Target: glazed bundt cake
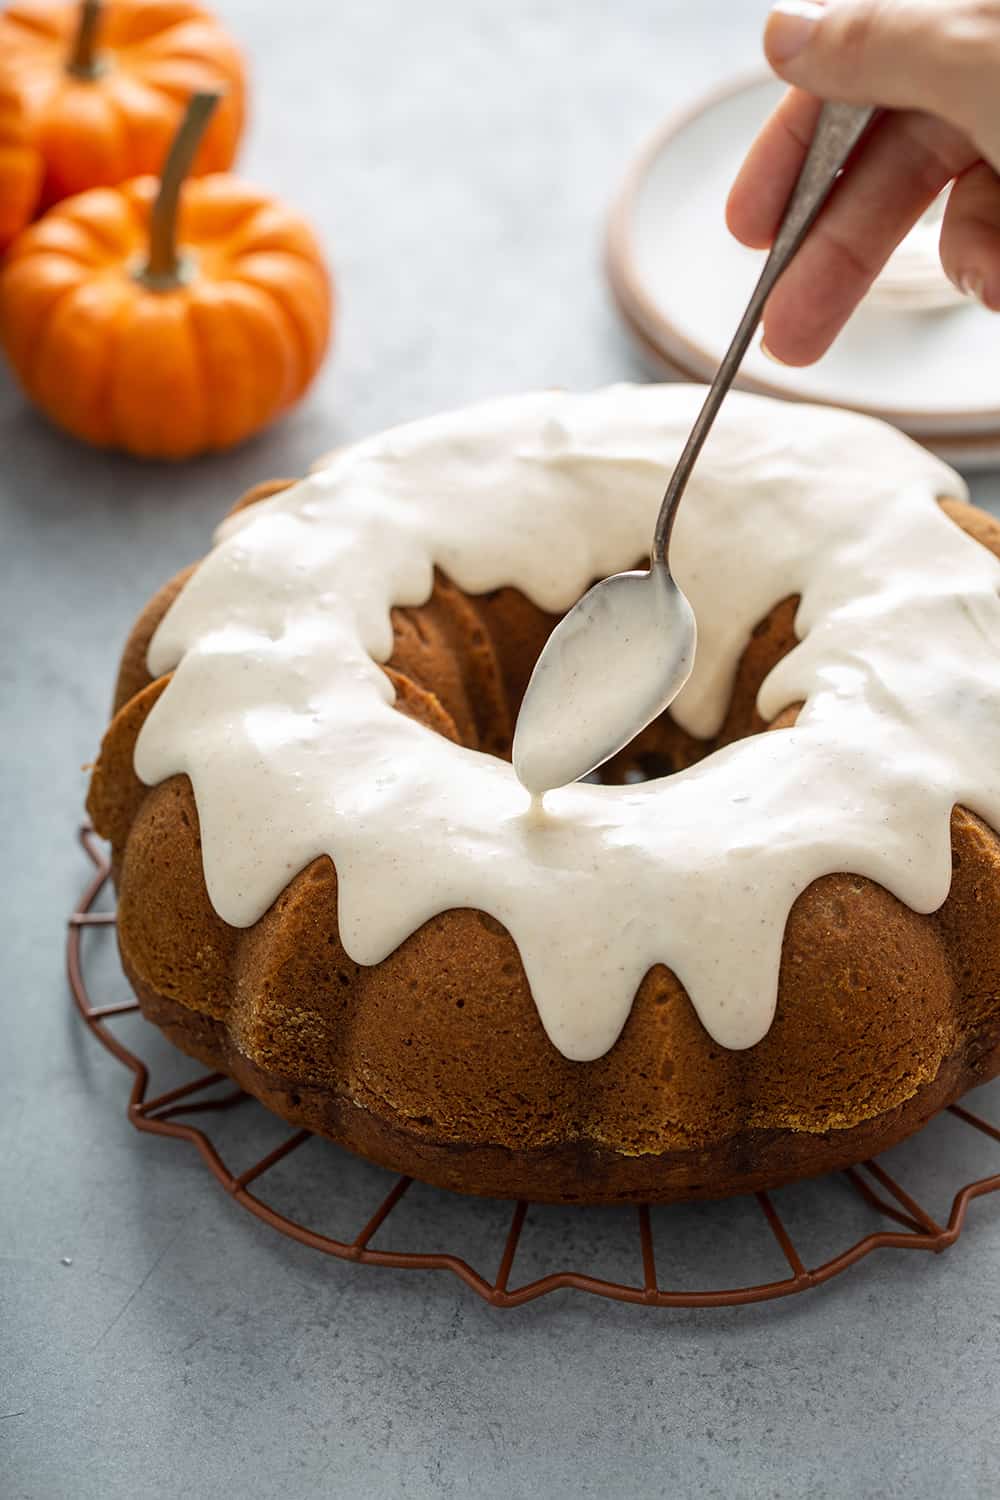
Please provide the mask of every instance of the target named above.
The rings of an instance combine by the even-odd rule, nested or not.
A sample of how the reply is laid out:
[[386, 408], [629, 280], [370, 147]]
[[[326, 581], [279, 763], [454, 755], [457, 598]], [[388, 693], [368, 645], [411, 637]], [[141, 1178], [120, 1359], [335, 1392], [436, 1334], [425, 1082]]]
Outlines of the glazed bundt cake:
[[755, 1190], [853, 1163], [899, 1140], [964, 1091], [1000, 1070], [1000, 522], [967, 505], [959, 477], [888, 426], [839, 412], [732, 395], [700, 460], [678, 520], [671, 557], [700, 627], [694, 674], [674, 705], [591, 783], [562, 788], [535, 810], [508, 762], [518, 705], [548, 632], [594, 579], [640, 563], [664, 484], [702, 399], [699, 388], [674, 386], [516, 397], [399, 429], [335, 454], [304, 482], [259, 486], [235, 508], [207, 559], [169, 584], [143, 612], [124, 651], [111, 724], [93, 775], [88, 810], [113, 849], [122, 962], [146, 1016], [187, 1052], [229, 1075], [279, 1114], [394, 1169], [458, 1191], [559, 1201], [665, 1200]]

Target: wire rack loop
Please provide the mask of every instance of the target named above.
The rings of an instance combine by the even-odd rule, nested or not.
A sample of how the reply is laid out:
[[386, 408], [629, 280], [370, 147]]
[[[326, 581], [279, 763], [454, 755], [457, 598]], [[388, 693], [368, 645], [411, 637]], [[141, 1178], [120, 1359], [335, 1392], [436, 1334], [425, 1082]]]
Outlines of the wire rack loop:
[[[82, 827], [78, 836], [95, 870], [68, 922], [67, 971], [74, 1004], [91, 1033], [133, 1075], [126, 1114], [137, 1130], [181, 1140], [196, 1150], [218, 1183], [243, 1208], [283, 1234], [318, 1251], [346, 1261], [401, 1269], [449, 1271], [494, 1308], [514, 1308], [563, 1288], [620, 1301], [658, 1307], [704, 1308], [746, 1304], [786, 1297], [825, 1284], [878, 1249], [903, 1249], [942, 1252], [958, 1240], [973, 1200], [1000, 1190], [1000, 1173], [967, 1183], [956, 1191], [946, 1225], [939, 1224], [877, 1161], [869, 1160], [840, 1174], [866, 1204], [897, 1227], [871, 1232], [813, 1268], [807, 1268], [771, 1197], [764, 1191], [753, 1196], [786, 1262], [790, 1274], [780, 1280], [735, 1287], [672, 1290], [659, 1285], [649, 1207], [642, 1203], [636, 1210], [636, 1283], [615, 1282], [576, 1270], [558, 1271], [514, 1287], [509, 1283], [530, 1203], [521, 1199], [514, 1204], [494, 1276], [488, 1279], [458, 1255], [446, 1252], [424, 1253], [379, 1249], [370, 1243], [406, 1195], [413, 1179], [401, 1175], [368, 1220], [351, 1240], [338, 1240], [282, 1213], [249, 1188], [313, 1137], [311, 1131], [299, 1129], [238, 1175], [228, 1167], [205, 1126], [192, 1124], [185, 1117], [227, 1110], [248, 1097], [238, 1088], [210, 1098], [198, 1097], [225, 1081], [223, 1073], [207, 1073], [157, 1096], [148, 1097], [149, 1068], [113, 1031], [108, 1023], [140, 1009], [134, 1000], [97, 1006], [91, 1001], [82, 960], [82, 933], [87, 928], [114, 928], [115, 915], [93, 909], [108, 880], [111, 868], [91, 828]], [[1000, 1146], [1000, 1129], [961, 1105], [951, 1105], [949, 1114]], [[475, 1215], [478, 1200], [462, 1199]]]

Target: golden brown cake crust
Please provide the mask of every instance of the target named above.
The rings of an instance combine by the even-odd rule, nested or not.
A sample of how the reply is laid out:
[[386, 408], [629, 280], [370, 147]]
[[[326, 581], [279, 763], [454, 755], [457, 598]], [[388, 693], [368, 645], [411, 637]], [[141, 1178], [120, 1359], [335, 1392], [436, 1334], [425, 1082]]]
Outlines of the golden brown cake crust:
[[[168, 678], [153, 684], [144, 665], [148, 641], [186, 574], [147, 606], [125, 650], [112, 722], [95, 769], [88, 806], [98, 831], [110, 839], [119, 894], [119, 939], [123, 963], [146, 1015], [187, 1052], [226, 1072], [281, 1115], [399, 1171], [460, 1191], [561, 1201], [662, 1200], [748, 1191], [847, 1165], [900, 1140], [964, 1090], [1000, 1072], [1000, 839], [974, 815], [957, 807], [952, 820], [954, 871], [951, 894], [938, 913], [919, 917], [880, 886], [856, 876], [835, 873], [813, 883], [796, 902], [786, 927], [775, 1022], [764, 1040], [744, 1053], [723, 1050], [704, 1032], [681, 985], [663, 965], [647, 973], [619, 1042], [595, 1063], [570, 1062], [552, 1047], [542, 1029], [512, 937], [498, 922], [474, 910], [448, 911], [426, 923], [382, 963], [365, 969], [351, 961], [339, 941], [335, 866], [324, 857], [300, 872], [255, 926], [240, 932], [220, 920], [205, 893], [196, 804], [185, 776], [147, 789], [132, 769], [135, 737]], [[400, 708], [444, 736], [493, 753], [507, 753], [519, 696], [554, 620], [510, 588], [470, 599], [440, 574], [426, 606], [393, 611], [395, 650], [388, 666]], [[762, 621], [743, 654], [723, 731], [710, 745], [694, 741], [664, 715], [610, 769], [620, 777], [634, 765], [650, 775], [689, 764], [720, 744], [766, 728], [755, 710], [758, 685], [794, 642], [795, 600], [784, 600]], [[951, 518], [1000, 557], [1000, 523], [960, 502], [947, 501]], [[770, 727], [794, 721], [793, 704]]]

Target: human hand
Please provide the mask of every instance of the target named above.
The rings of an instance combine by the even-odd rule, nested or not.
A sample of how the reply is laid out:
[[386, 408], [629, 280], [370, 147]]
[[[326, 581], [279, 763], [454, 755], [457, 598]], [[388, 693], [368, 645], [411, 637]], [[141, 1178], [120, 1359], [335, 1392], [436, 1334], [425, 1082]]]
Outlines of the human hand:
[[765, 249], [774, 237], [812, 135], [822, 99], [883, 106], [893, 111], [875, 121], [805, 242], [770, 297], [764, 315], [764, 349], [784, 364], [805, 365], [819, 358], [831, 344], [899, 242], [948, 183], [954, 180], [942, 226], [940, 248], [943, 267], [954, 284], [995, 312], [1000, 305], [1000, 0], [777, 0], [765, 31], [765, 53], [776, 73], [793, 85], [754, 143], [733, 185], [727, 207], [727, 226], [741, 242]]

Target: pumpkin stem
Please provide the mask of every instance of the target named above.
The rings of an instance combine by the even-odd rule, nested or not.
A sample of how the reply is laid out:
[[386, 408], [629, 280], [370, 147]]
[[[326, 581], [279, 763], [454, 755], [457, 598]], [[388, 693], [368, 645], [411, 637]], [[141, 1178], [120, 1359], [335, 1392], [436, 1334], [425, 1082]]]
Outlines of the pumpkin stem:
[[207, 91], [193, 94], [168, 152], [150, 218], [148, 259], [136, 276], [148, 289], [159, 291], [174, 289], [188, 279], [190, 270], [177, 248], [177, 222], [180, 193], [209, 121], [221, 97], [218, 91]]
[[102, 0], [81, 0], [78, 15], [78, 22], [72, 48], [66, 65], [68, 72], [78, 79], [93, 80], [104, 70], [96, 51], [96, 41], [101, 18]]

